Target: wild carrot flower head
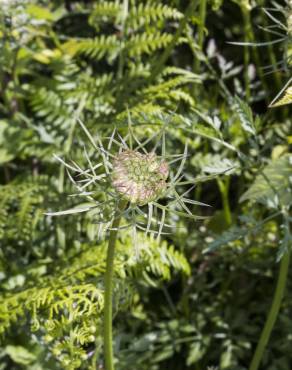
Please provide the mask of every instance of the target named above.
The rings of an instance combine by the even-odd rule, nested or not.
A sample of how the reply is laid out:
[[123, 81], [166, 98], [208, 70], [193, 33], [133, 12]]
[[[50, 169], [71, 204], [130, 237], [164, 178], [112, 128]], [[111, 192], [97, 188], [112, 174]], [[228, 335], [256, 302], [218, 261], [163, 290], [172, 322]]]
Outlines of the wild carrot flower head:
[[117, 192], [131, 203], [137, 204], [142, 206], [158, 199], [163, 194], [167, 187], [166, 180], [168, 176], [168, 164], [163, 160], [158, 159], [155, 153], [145, 154], [132, 150], [125, 150], [114, 158], [113, 164], [112, 183]]
[[[55, 156], [67, 169], [68, 175], [78, 192], [76, 195], [86, 198], [86, 202], [69, 210], [49, 213], [47, 215], [55, 216], [83, 212], [89, 212], [94, 222], [99, 223], [99, 234], [102, 235], [111, 228], [112, 222], [117, 213], [122, 216], [124, 221], [119, 228], [132, 228], [134, 233], [139, 230], [154, 234], [158, 237], [163, 233], [165, 228], [173, 226], [165, 222], [167, 213], [196, 220], [203, 217], [194, 216], [187, 204], [201, 205], [205, 204], [188, 199], [187, 195], [194, 187], [184, 192], [176, 190], [177, 186], [190, 184], [194, 181], [183, 181], [183, 169], [187, 156], [187, 144], [183, 154], [166, 154], [165, 129], [142, 142], [135, 136], [131, 127], [129, 127], [128, 134], [123, 138], [116, 132], [102, 140], [97, 135], [94, 139], [83, 123], [78, 121], [93, 145], [96, 158], [92, 160], [86, 149], [84, 149], [84, 155], [89, 167], [83, 170], [76, 162], [67, 163], [59, 157]], [[122, 210], [118, 209], [121, 199], [127, 204]], [[178, 163], [177, 172], [173, 172], [172, 165]], [[145, 148], [155, 142], [149, 153]]]

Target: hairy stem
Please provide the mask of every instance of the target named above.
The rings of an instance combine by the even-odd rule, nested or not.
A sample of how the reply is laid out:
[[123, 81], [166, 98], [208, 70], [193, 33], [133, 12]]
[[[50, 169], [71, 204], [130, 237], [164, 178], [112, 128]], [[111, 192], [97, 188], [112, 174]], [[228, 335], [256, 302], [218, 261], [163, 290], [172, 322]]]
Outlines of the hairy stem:
[[114, 264], [114, 256], [119, 224], [121, 219], [121, 215], [126, 206], [127, 202], [123, 200], [121, 200], [118, 205], [115, 217], [113, 221], [109, 237], [107, 253], [106, 265], [106, 269], [104, 281], [105, 281], [104, 312], [104, 343], [105, 365], [105, 370], [114, 370], [113, 358], [112, 337], [112, 299]]
[[281, 259], [278, 279], [275, 291], [271, 308], [267, 317], [265, 325], [262, 331], [260, 339], [250, 365], [249, 370], [257, 370], [263, 357], [264, 351], [268, 342], [275, 323], [279, 312], [286, 284], [289, 266], [290, 258], [290, 250], [288, 250]]

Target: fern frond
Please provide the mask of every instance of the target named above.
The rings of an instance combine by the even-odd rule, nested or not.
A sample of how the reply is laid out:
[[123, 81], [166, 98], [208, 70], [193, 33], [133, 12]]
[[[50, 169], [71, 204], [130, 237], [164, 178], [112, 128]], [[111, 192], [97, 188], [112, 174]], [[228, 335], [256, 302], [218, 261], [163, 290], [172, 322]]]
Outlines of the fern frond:
[[[148, 102], [142, 102], [144, 103], [139, 103], [132, 108], [131, 111], [131, 115], [133, 115], [133, 118], [137, 118], [140, 117], [142, 110], [144, 114], [149, 115], [156, 115], [162, 113], [162, 112], [164, 109], [162, 106], [154, 103]], [[118, 119], [124, 120], [127, 116], [127, 112], [122, 112], [118, 117]]]
[[167, 80], [143, 89], [140, 94], [142, 95], [147, 102], [148, 98], [151, 102], [155, 99], [161, 99], [161, 100], [165, 99], [176, 102], [182, 100], [189, 104], [193, 106], [194, 102], [193, 98], [186, 92], [179, 88], [180, 86], [196, 82], [197, 81], [187, 76], [185, 76], [180, 76], [174, 77]]
[[99, 24], [99, 22], [104, 20], [108, 18], [114, 21], [121, 11], [121, 5], [119, 1], [99, 1], [95, 6], [90, 16], [90, 20], [89, 21], [91, 25]]
[[82, 54], [95, 60], [99, 60], [106, 56], [109, 61], [114, 60], [117, 56], [118, 51], [121, 49], [121, 44], [116, 35], [111, 35], [107, 36], [102, 34], [101, 36], [91, 39], [75, 40], [73, 39], [67, 42], [62, 45], [62, 49], [74, 57], [77, 54]]
[[[160, 21], [165, 21], [169, 19], [178, 20], [184, 15], [176, 9], [171, 7], [167, 5], [157, 3], [149, 2], [136, 4], [132, 3], [126, 18], [126, 26], [131, 28], [132, 30], [136, 30], [143, 26]], [[122, 2], [116, 1], [100, 1], [94, 8], [92, 13], [90, 17], [90, 24], [96, 27], [103, 21], [108, 21], [117, 23], [122, 17], [123, 10], [123, 6]]]
[[175, 89], [177, 90], [171, 91], [169, 92], [169, 96], [171, 97], [173, 101], [179, 102], [182, 101], [189, 105], [190, 106], [195, 106], [195, 101], [191, 95], [184, 91], [180, 89]]
[[151, 66], [148, 62], [148, 64], [144, 64], [141, 62], [135, 62], [129, 61], [128, 66], [128, 72], [126, 78], [143, 78], [147, 79], [150, 76], [151, 72]]
[[141, 33], [143, 34], [138, 34], [134, 35], [126, 42], [125, 47], [127, 50], [130, 57], [135, 57], [139, 56], [143, 54], [150, 54], [157, 50], [166, 47], [172, 41], [173, 37], [171, 34], [158, 32], [149, 34], [146, 32]]
[[29, 180], [25, 183], [19, 183], [16, 181], [0, 187], [0, 235], [2, 240], [14, 240], [19, 243], [30, 239], [37, 225], [37, 220], [35, 217], [35, 213], [40, 205], [43, 201], [43, 194], [47, 191], [47, 186], [43, 183], [41, 177], [38, 182]]
[[147, 24], [151, 24], [153, 22], [157, 22], [161, 20], [173, 19], [176, 20], [182, 18], [183, 14], [176, 9], [164, 4], [156, 3], [158, 4], [152, 3], [145, 3], [147, 4], [140, 3], [136, 8], [135, 6], [130, 9], [127, 19], [127, 25], [136, 29]]
[[74, 111], [74, 107], [72, 105], [66, 104], [60, 95], [56, 92], [43, 87], [36, 90], [30, 95], [30, 102], [32, 109], [37, 117], [47, 123], [46, 128], [50, 133], [56, 132], [60, 132], [61, 128], [63, 130], [68, 129], [69, 125], [71, 124]]
[[[176, 250], [175, 250], [173, 246], [169, 246], [165, 241], [160, 242], [156, 239], [147, 237], [143, 234], [139, 234], [138, 240], [139, 260], [132, 256], [130, 260], [128, 261], [131, 267], [131, 272], [136, 276], [141, 272], [145, 279], [145, 274], [150, 273], [154, 276], [168, 280], [170, 277], [172, 267], [175, 270], [180, 271], [188, 275], [190, 272], [190, 267], [184, 255]], [[130, 241], [125, 243], [128, 245]], [[119, 246], [118, 250], [123, 246]]]
[[[55, 266], [48, 276], [41, 276], [37, 284], [30, 286], [28, 277], [27, 288], [20, 291], [11, 291], [3, 294], [0, 300], [0, 333], [6, 331], [12, 324], [25, 322], [28, 316], [32, 331], [40, 331], [44, 336], [44, 340], [49, 343], [52, 353], [61, 363], [64, 369], [78, 369], [82, 357], [87, 356], [84, 346], [96, 340], [94, 334], [101, 322], [104, 302], [103, 279], [106, 256], [106, 241], [100, 245], [84, 247], [82, 251], [71, 257], [65, 265]], [[135, 257], [131, 237], [126, 233], [122, 240], [118, 242], [114, 274], [114, 288], [115, 294], [114, 307], [115, 311], [128, 308], [134, 301], [134, 289], [133, 280], [137, 280], [149, 286], [156, 286], [161, 279], [169, 279], [172, 269], [186, 274], [190, 274], [190, 267], [185, 257], [166, 242], [160, 242], [143, 234], [138, 234], [138, 239], [140, 254], [139, 260]]]

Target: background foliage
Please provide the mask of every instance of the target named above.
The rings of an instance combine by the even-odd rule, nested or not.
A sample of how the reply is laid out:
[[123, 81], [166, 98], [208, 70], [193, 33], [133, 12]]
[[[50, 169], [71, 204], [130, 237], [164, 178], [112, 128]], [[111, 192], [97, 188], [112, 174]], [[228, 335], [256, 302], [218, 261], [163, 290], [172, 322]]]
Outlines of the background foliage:
[[[291, 243], [290, 222], [292, 163], [288, 145], [292, 143], [290, 107], [281, 105], [292, 101], [289, 86], [291, 59], [291, 3], [282, 1], [154, 1], [66, 1], [2, 0], [0, 19], [0, 182], [0, 330], [1, 334], [0, 369], [90, 369], [103, 368], [101, 331], [103, 303], [103, 278], [106, 240], [97, 240], [97, 226], [89, 215], [54, 219], [44, 216], [44, 211], [70, 208], [79, 204], [77, 198], [67, 196], [73, 191], [64, 169], [54, 159], [53, 154], [85, 165], [84, 144], [93, 162], [95, 154], [75, 119], [81, 118], [93, 135], [107, 136], [116, 127], [122, 135], [126, 133], [129, 113], [135, 133], [140, 138], [153, 134], [163, 125], [172, 139], [168, 144], [172, 153], [182, 153], [187, 139], [190, 151], [184, 176], [199, 183], [189, 196], [193, 199], [209, 204], [212, 208], [193, 206], [193, 213], [209, 217], [204, 222], [173, 218], [168, 221], [177, 226], [172, 234], [166, 235], [162, 243], [143, 235], [138, 235], [139, 259], [135, 254], [130, 236], [125, 233], [121, 236], [115, 267], [115, 350], [119, 369], [206, 369], [212, 366], [233, 370], [247, 369], [270, 304], [279, 260]], [[263, 365], [266, 370], [288, 370], [292, 361], [291, 280]]]

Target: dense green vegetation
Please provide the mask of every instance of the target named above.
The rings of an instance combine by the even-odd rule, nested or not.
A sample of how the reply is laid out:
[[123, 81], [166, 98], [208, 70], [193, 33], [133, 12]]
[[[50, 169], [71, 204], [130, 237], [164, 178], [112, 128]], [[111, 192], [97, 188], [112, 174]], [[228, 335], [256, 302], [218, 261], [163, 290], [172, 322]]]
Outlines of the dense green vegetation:
[[[162, 198], [157, 214], [168, 207], [163, 222], [167, 226], [158, 239], [135, 224], [135, 233], [125, 227], [119, 230], [114, 263], [113, 297], [114, 357], [117, 370], [212, 370], [290, 370], [292, 365], [292, 287], [289, 260], [291, 246], [292, 162], [289, 146], [292, 142], [291, 121], [291, 94], [292, 1], [206, 0], [195, 1], [121, 0], [112, 1], [0, 0], [0, 22], [0, 369], [54, 370], [104, 369], [103, 324], [106, 256], [114, 203], [107, 188], [91, 183], [83, 189], [94, 191], [94, 200], [104, 202], [102, 208], [55, 217], [44, 215], [48, 213], [88, 207], [88, 200], [75, 195], [75, 186], [86, 168], [92, 169], [106, 155], [102, 145], [106, 144], [111, 155], [117, 155], [117, 142], [134, 139], [136, 143], [147, 141], [145, 149], [161, 151], [168, 158], [180, 158], [172, 166], [169, 176], [172, 182], [179, 181], [181, 185], [171, 200]], [[63, 161], [78, 173], [72, 178]]]

